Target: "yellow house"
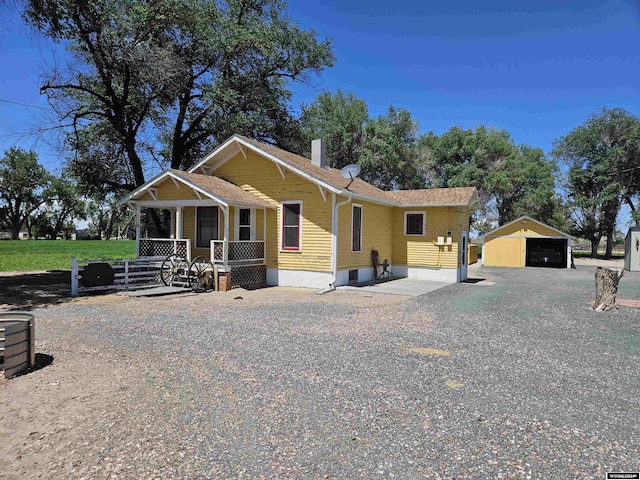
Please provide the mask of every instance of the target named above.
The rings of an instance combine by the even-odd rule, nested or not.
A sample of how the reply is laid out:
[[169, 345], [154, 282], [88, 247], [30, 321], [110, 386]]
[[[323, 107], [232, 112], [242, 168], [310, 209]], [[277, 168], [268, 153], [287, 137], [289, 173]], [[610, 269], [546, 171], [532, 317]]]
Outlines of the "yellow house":
[[488, 233], [483, 238], [482, 260], [484, 266], [514, 267], [537, 266], [563, 268], [571, 268], [571, 246], [572, 236], [530, 217], [523, 216]]
[[[314, 140], [311, 160], [275, 147], [235, 134], [188, 171], [166, 170], [121, 200], [136, 210], [138, 256], [167, 255], [176, 251], [188, 257], [205, 256], [222, 269], [231, 270], [232, 284], [264, 283], [271, 285], [321, 288], [368, 280], [381, 275], [385, 259], [392, 275], [454, 282], [466, 279], [468, 231], [471, 211], [477, 201], [477, 195], [474, 187], [385, 192], [358, 178], [344, 178], [339, 171], [325, 165], [323, 143]], [[142, 239], [140, 228], [140, 210], [149, 207], [171, 210], [171, 239]], [[374, 274], [374, 256], [378, 267]]]

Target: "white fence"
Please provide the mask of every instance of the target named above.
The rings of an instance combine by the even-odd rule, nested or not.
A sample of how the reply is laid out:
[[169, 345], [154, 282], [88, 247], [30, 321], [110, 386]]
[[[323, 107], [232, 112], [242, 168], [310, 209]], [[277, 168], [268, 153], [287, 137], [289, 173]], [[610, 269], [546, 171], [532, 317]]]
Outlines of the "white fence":
[[264, 264], [265, 258], [265, 241], [235, 241], [211, 240], [211, 259], [214, 264], [230, 264], [257, 265]]
[[121, 290], [154, 286], [163, 284], [160, 277], [161, 267], [164, 257], [145, 257], [133, 259], [85, 260], [72, 259], [71, 288], [72, 297], [75, 297], [85, 292], [98, 291]]

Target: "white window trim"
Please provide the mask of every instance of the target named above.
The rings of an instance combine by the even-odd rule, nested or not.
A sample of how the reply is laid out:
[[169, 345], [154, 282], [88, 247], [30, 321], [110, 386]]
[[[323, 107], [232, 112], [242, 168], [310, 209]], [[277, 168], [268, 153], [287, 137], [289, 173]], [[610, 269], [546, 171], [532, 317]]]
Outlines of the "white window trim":
[[[210, 250], [210, 244], [206, 247], [198, 247], [198, 210], [199, 206], [194, 207], [194, 228], [193, 245], [193, 249], [200, 250]], [[217, 212], [218, 226], [218, 238], [213, 240], [220, 240], [221, 224], [221, 218], [223, 213], [219, 206], [206, 205], [209, 207], [217, 208], [218, 214]]]
[[239, 221], [239, 211], [242, 209], [246, 209], [250, 210], [250, 241], [255, 241], [256, 233], [256, 209], [252, 208], [244, 207], [240, 207], [236, 206], [234, 209], [234, 241], [239, 241], [239, 230], [240, 226]]
[[[289, 200], [280, 202], [280, 207], [279, 238], [279, 252], [286, 253], [293, 253], [302, 251], [303, 230], [302, 224], [303, 214], [303, 200]], [[283, 233], [284, 227], [284, 207], [285, 203], [286, 205], [293, 204], [299, 204], [300, 208], [299, 217], [299, 240], [297, 249], [289, 248], [283, 248], [284, 237]]]
[[[362, 252], [362, 242], [363, 222], [364, 224], [363, 217], [363, 206], [360, 204], [354, 203], [352, 204], [351, 227], [351, 253], [358, 253]], [[353, 231], [354, 209], [356, 207], [360, 208], [361, 215], [360, 216], [360, 250], [353, 250], [354, 230]]]
[[[426, 234], [426, 211], [405, 211], [404, 214], [404, 226], [403, 230], [404, 236], [425, 236]], [[408, 215], [412, 215], [413, 214], [421, 214], [423, 217], [423, 222], [422, 226], [423, 232], [422, 234], [408, 234], [407, 231], [407, 219]]]

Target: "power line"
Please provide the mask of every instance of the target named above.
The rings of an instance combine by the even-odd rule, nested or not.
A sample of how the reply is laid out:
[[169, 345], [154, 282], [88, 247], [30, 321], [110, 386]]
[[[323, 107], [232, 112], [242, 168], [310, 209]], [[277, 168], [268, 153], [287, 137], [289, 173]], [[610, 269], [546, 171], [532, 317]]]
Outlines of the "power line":
[[19, 102], [12, 101], [8, 100], [0, 99], [0, 102], [5, 103], [11, 104], [28, 107], [31, 108], [35, 108], [43, 110], [51, 110], [50, 108], [33, 105], [28, 104]]

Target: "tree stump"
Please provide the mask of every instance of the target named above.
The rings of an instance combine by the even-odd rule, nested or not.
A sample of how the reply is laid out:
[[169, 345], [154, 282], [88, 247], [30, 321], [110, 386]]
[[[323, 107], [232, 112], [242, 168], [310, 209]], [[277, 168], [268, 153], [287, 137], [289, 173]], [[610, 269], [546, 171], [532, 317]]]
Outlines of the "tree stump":
[[615, 304], [619, 281], [625, 271], [621, 269], [611, 268], [597, 267], [595, 275], [596, 285], [596, 294], [594, 308], [597, 311], [607, 311], [616, 308]]

